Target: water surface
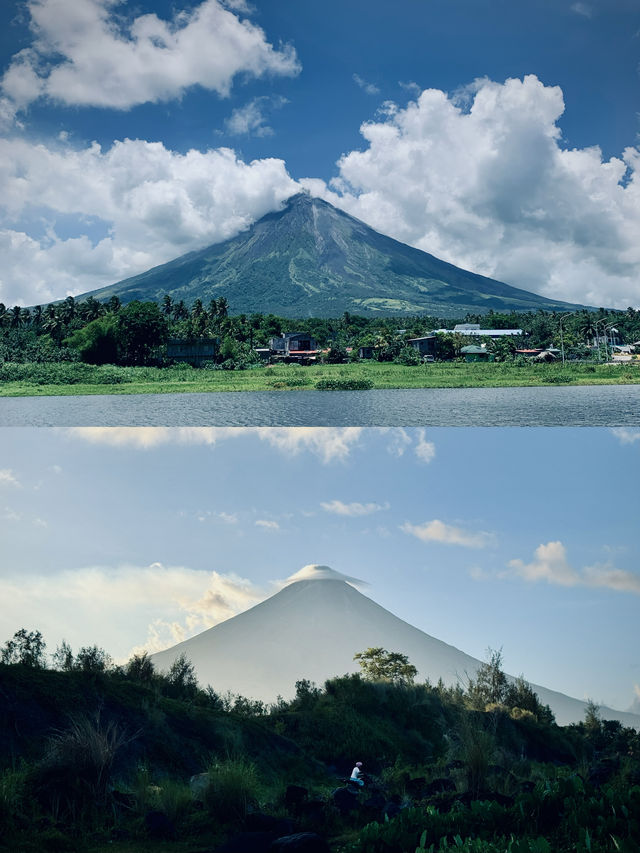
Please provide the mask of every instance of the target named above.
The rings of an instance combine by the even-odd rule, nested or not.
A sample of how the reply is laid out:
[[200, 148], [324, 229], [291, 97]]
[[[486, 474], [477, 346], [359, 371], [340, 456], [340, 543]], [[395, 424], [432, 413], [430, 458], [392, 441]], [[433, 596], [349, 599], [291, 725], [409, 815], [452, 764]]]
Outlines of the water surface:
[[282, 391], [46, 397], [0, 398], [0, 426], [396, 426], [640, 426], [640, 384], [562, 387], [455, 389], [409, 389], [350, 391]]

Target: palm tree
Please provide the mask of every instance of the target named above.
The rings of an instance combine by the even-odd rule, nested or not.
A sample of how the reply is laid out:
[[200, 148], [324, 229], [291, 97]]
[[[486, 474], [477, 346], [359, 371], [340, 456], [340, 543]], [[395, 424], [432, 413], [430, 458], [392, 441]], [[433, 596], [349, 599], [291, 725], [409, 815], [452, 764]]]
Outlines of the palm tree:
[[170, 317], [172, 313], [173, 309], [173, 302], [172, 298], [169, 294], [165, 294], [162, 301], [162, 312], [166, 317]]

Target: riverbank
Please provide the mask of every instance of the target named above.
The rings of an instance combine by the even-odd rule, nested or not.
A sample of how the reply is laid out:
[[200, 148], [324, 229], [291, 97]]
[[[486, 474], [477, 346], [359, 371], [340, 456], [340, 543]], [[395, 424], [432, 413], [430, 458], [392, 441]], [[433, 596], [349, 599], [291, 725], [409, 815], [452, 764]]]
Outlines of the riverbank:
[[634, 384], [640, 383], [640, 363], [592, 364], [586, 363], [554, 364], [471, 363], [447, 362], [408, 366], [393, 363], [361, 362], [347, 365], [315, 365], [307, 367], [280, 365], [237, 371], [194, 369], [184, 365], [163, 368], [102, 366], [71, 363], [63, 364], [0, 364], [0, 395], [5, 397], [180, 393], [292, 390], [345, 389], [480, 388]]

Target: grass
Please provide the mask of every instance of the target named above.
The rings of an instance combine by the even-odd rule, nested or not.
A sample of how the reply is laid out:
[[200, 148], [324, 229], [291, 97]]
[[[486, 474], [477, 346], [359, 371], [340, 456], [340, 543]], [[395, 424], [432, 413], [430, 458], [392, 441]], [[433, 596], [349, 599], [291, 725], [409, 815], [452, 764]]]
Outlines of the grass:
[[492, 363], [488, 364], [450, 362], [411, 366], [389, 363], [362, 362], [346, 365], [316, 365], [308, 367], [281, 365], [242, 371], [198, 370], [182, 366], [168, 368], [96, 366], [80, 364], [0, 364], [0, 395], [5, 397], [206, 392], [313, 390], [319, 387], [353, 389], [370, 387], [374, 389], [526, 387], [562, 385], [640, 384], [640, 363], [608, 365], [583, 363], [559, 364], [527, 364], [522, 366], [509, 363]]

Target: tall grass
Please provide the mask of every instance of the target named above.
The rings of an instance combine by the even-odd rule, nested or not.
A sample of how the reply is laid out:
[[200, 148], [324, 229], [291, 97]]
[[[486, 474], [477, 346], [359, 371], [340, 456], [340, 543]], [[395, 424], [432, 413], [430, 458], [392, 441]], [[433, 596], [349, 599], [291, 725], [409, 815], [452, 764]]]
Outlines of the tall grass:
[[204, 794], [204, 801], [205, 807], [209, 813], [223, 823], [242, 821], [246, 816], [250, 805], [257, 802], [260, 790], [260, 782], [255, 765], [244, 757], [229, 757], [223, 760], [215, 760], [208, 768], [209, 784]]

